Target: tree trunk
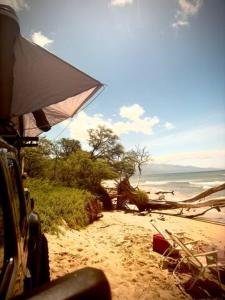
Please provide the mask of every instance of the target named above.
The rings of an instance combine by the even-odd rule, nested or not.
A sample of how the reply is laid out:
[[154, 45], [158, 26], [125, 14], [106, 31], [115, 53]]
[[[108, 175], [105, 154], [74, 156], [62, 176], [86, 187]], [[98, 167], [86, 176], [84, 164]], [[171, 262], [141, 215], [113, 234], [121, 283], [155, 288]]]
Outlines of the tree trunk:
[[117, 187], [117, 192], [118, 196], [117, 197], [117, 209], [122, 209], [124, 204], [125, 203], [129, 200], [131, 203], [133, 199], [133, 194], [135, 191], [135, 190], [131, 185], [128, 177], [126, 177], [121, 181], [120, 181]]
[[108, 193], [104, 187], [100, 184], [98, 185], [93, 188], [93, 192], [97, 194], [99, 196], [100, 200], [103, 204], [103, 209], [109, 211], [113, 209], [112, 202], [110, 197]]

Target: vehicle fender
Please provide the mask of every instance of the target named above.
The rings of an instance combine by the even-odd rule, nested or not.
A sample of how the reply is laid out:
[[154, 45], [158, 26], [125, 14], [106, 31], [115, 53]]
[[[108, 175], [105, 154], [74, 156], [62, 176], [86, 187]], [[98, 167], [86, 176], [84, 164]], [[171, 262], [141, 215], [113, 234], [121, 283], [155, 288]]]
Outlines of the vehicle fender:
[[111, 295], [111, 291], [109, 283], [103, 271], [102, 270], [88, 267], [81, 269], [57, 279], [35, 290], [30, 294], [24, 294], [16, 297], [11, 300], [22, 300], [26, 299], [33, 300], [51, 299], [58, 300], [73, 300], [110, 300], [112, 299]]

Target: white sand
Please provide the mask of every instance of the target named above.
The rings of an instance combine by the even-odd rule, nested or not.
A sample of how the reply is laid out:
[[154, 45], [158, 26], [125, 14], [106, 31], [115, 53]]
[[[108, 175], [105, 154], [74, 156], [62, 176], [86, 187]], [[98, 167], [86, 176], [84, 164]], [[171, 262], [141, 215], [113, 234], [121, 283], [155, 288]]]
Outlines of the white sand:
[[[158, 265], [161, 256], [152, 251], [152, 237], [155, 232], [149, 221], [150, 217], [138, 216], [121, 212], [105, 212], [103, 218], [84, 229], [79, 231], [62, 229], [63, 233], [58, 237], [51, 235], [47, 235], [49, 243], [51, 274], [52, 280], [70, 272], [86, 266], [90, 266], [102, 269], [105, 273], [109, 281], [111, 287], [113, 299], [129, 300], [136, 299], [186, 299], [177, 286], [172, 275], [167, 269], [161, 270]], [[158, 221], [165, 227], [174, 231], [184, 231], [188, 233], [194, 238], [224, 249], [225, 243], [225, 227], [202, 222], [175, 217], [169, 217], [165, 216], [166, 221]], [[157, 219], [158, 214], [152, 214], [152, 218]]]

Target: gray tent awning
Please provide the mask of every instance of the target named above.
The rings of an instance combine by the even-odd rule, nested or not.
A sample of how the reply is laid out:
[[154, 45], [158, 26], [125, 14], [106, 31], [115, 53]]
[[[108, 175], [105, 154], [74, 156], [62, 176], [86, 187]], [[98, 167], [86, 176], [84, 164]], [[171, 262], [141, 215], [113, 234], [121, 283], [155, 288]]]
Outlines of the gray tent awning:
[[74, 115], [103, 85], [98, 81], [72, 66], [46, 50], [37, 45], [30, 42], [21, 36], [18, 19], [13, 9], [9, 6], [0, 4], [0, 40], [3, 41], [0, 45], [0, 124], [3, 124], [2, 132], [5, 133], [5, 124], [11, 120], [21, 136], [37, 136], [43, 131], [48, 131], [54, 125]]
[[[24, 136], [36, 136], [42, 132], [42, 127], [52, 126], [74, 115], [86, 101], [102, 87], [101, 83], [79, 70], [75, 68], [39, 46], [28, 41], [19, 35], [15, 43], [14, 50], [15, 60], [13, 74], [14, 78], [13, 83], [13, 93], [11, 107], [11, 117], [23, 116], [23, 121]], [[38, 125], [37, 119], [40, 115], [40, 111], [44, 117]]]

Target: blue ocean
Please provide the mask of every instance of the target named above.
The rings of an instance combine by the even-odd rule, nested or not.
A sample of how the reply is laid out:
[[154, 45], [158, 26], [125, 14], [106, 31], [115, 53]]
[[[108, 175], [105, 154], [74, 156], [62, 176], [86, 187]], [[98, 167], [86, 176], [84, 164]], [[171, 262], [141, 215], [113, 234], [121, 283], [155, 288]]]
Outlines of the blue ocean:
[[[152, 175], [152, 174], [141, 176], [140, 184], [140, 188], [143, 187], [151, 192], [151, 187], [157, 188], [158, 191], [174, 191], [176, 197], [176, 193], [178, 195], [182, 194], [182, 199], [179, 200], [187, 199], [212, 187], [214, 187], [225, 183], [225, 169], [220, 171], [195, 172], [185, 173], [178, 173], [160, 174]], [[221, 212], [218, 212], [214, 209], [205, 214], [203, 218], [207, 218], [225, 223], [225, 208], [221, 208]], [[213, 194], [206, 199], [225, 196], [225, 190], [218, 192]], [[135, 185], [136, 178], [134, 178], [130, 181]], [[197, 209], [198, 213], [199, 212], [205, 209]], [[192, 209], [190, 213], [194, 213]]]

